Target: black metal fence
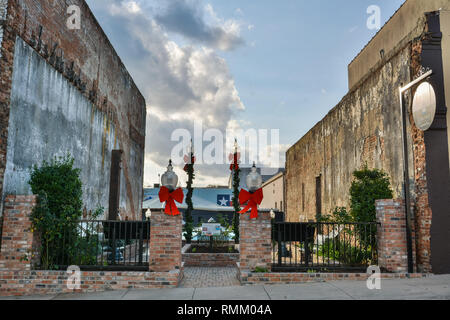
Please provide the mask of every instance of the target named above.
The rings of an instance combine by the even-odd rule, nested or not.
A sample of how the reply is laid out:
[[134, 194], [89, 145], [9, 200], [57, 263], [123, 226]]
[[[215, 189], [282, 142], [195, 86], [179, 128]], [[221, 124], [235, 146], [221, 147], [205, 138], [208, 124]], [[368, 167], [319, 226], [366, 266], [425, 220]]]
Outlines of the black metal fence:
[[41, 257], [41, 261], [40, 268], [50, 269], [63, 270], [72, 265], [78, 266], [83, 270], [118, 270], [122, 271], [129, 270], [137, 270], [148, 271], [149, 261], [150, 221], [115, 221], [85, 220], [63, 226], [59, 236], [50, 243], [48, 248], [43, 248], [46, 254]]
[[376, 265], [378, 260], [377, 249], [377, 223], [327, 223], [323, 222], [303, 223], [274, 222], [272, 226], [272, 238], [273, 250], [272, 257], [272, 271], [332, 272], [341, 271], [351, 272], [364, 271], [371, 265]]

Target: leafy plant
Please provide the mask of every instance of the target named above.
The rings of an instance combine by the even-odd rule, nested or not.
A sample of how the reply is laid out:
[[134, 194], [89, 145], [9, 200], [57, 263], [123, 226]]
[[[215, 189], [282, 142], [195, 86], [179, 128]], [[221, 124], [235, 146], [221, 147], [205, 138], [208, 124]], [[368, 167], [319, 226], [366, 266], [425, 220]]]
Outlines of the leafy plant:
[[331, 215], [322, 215], [318, 221], [319, 222], [341, 223], [343, 224], [346, 223], [353, 222], [353, 218], [351, 214], [350, 215], [345, 207], [336, 207], [334, 211], [333, 211]]
[[256, 266], [253, 272], [256, 273], [267, 273], [270, 271], [266, 268], [265, 268], [257, 266], [257, 268]]
[[386, 173], [377, 169], [369, 170], [366, 164], [362, 170], [353, 172], [355, 179], [352, 183], [350, 190], [351, 200], [351, 216], [353, 217], [353, 221], [358, 222], [376, 222], [376, 214], [375, 201], [382, 199], [393, 199], [393, 192], [390, 186], [390, 181]]
[[[80, 169], [74, 168], [74, 159], [68, 154], [61, 157], [55, 157], [50, 162], [44, 161], [40, 167], [34, 165], [31, 171], [29, 183], [31, 187], [33, 194], [38, 195], [38, 203], [32, 214], [32, 232], [39, 232], [41, 243], [41, 255], [40, 267], [47, 270], [60, 269], [58, 263], [71, 264], [91, 264], [95, 258], [98, 247], [98, 240], [96, 236], [96, 230], [89, 226], [82, 228], [79, 223], [82, 216], [82, 183], [80, 177]], [[97, 208], [92, 215], [94, 219], [103, 214], [103, 208]]]

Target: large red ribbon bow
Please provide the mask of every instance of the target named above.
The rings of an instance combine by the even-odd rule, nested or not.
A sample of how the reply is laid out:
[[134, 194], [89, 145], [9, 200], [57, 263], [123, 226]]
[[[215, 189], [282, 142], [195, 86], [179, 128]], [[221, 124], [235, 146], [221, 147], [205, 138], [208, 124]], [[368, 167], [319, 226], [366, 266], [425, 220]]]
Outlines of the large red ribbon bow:
[[183, 189], [179, 188], [172, 192], [170, 192], [168, 188], [164, 186], [160, 188], [159, 195], [160, 202], [166, 202], [165, 209], [165, 213], [168, 215], [175, 216], [180, 215], [180, 213], [175, 203], [176, 200], [180, 205], [183, 201], [184, 197]]
[[191, 156], [191, 158], [189, 161], [189, 156], [187, 155], [184, 156], [184, 161], [186, 164], [184, 168], [184, 171], [187, 172], [188, 170], [188, 166], [191, 164], [195, 164], [196, 158], [195, 156]]
[[230, 165], [230, 170], [233, 171], [233, 170], [237, 171], [239, 169], [239, 165], [240, 153], [233, 153], [235, 154], [230, 154], [229, 158], [232, 163]]
[[238, 213], [243, 214], [251, 210], [251, 214], [249, 218], [254, 219], [258, 218], [258, 205], [260, 205], [263, 199], [263, 193], [262, 188], [261, 188], [256, 191], [257, 192], [251, 193], [246, 190], [242, 189], [240, 192], [239, 197], [239, 201], [241, 205], [245, 205], [247, 202], [247, 205], [243, 210]]

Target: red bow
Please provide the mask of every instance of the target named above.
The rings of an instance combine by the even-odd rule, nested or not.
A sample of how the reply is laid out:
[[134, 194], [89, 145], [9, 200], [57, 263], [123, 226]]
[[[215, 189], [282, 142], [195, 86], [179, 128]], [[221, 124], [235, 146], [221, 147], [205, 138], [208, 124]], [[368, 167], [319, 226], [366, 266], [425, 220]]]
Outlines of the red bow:
[[238, 162], [240, 157], [240, 153], [234, 153], [234, 155], [232, 154], [230, 154], [229, 159], [233, 161], [230, 166], [230, 169], [231, 171], [236, 170], [236, 172], [239, 168], [239, 166]]
[[195, 164], [196, 158], [195, 156], [191, 156], [191, 157], [190, 161], [189, 158], [186, 154], [184, 157], [184, 161], [186, 164], [184, 168], [184, 171], [187, 172], [188, 170], [188, 166], [191, 164]]
[[240, 192], [239, 197], [239, 201], [242, 206], [248, 202], [247, 206], [241, 211], [238, 213], [243, 214], [247, 212], [251, 209], [251, 213], [250, 218], [255, 220], [258, 216], [258, 205], [260, 205], [263, 199], [263, 193], [262, 188], [261, 188], [256, 191], [257, 192], [251, 193], [246, 190], [242, 189]]
[[159, 195], [160, 202], [166, 202], [165, 209], [165, 213], [168, 215], [175, 216], [180, 215], [180, 213], [175, 203], [176, 200], [179, 204], [183, 202], [184, 196], [183, 189], [179, 188], [172, 192], [170, 192], [168, 188], [164, 186], [160, 188]]

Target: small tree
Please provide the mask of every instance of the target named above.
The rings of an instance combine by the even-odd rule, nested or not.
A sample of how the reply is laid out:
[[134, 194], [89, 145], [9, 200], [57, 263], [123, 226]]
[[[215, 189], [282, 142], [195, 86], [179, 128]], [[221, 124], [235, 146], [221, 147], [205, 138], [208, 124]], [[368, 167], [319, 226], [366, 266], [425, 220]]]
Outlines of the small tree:
[[375, 201], [382, 199], [393, 199], [393, 192], [391, 188], [389, 179], [386, 173], [377, 169], [369, 170], [366, 164], [362, 170], [353, 172], [355, 179], [352, 183], [350, 190], [351, 200], [351, 215], [355, 222], [376, 222], [376, 212]]
[[74, 255], [72, 244], [68, 243], [64, 246], [60, 243], [62, 238], [77, 240], [77, 222], [82, 215], [82, 184], [80, 178], [80, 169], [73, 168], [74, 160], [68, 153], [65, 157], [53, 158], [50, 162], [44, 161], [39, 168], [36, 164], [32, 169], [31, 176], [29, 181], [33, 194], [38, 195], [38, 204], [35, 208], [32, 215], [33, 229], [40, 233], [41, 241], [41, 264], [44, 269], [54, 269], [57, 261], [62, 257], [68, 260]]

